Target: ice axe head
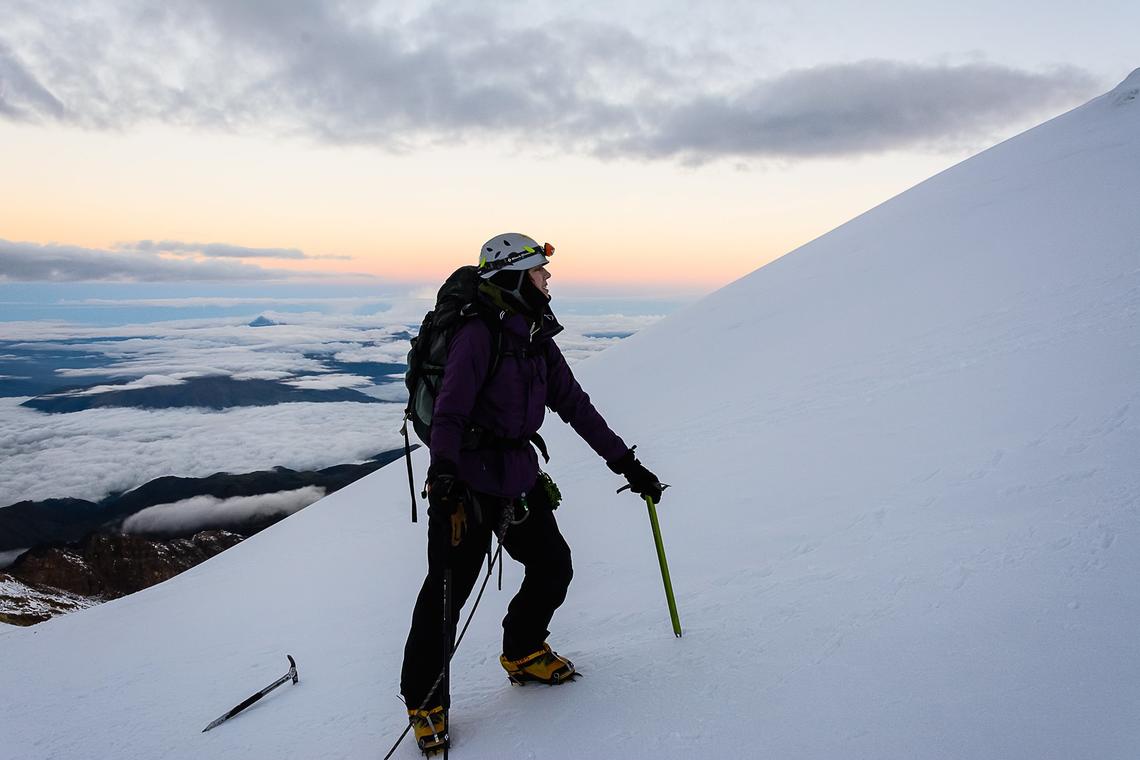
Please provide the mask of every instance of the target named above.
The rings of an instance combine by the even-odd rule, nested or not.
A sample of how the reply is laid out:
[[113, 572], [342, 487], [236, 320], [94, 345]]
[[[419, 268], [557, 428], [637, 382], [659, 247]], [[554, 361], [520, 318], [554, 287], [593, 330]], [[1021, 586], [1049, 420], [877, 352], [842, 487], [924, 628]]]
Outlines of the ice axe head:
[[[632, 485], [628, 484], [623, 486], [615, 492], [619, 494], [627, 490], [632, 490]], [[670, 486], [669, 484], [659, 483], [657, 485], [662, 492]]]
[[287, 675], [291, 677], [293, 684], [297, 684], [299, 679], [298, 673], [294, 659], [292, 656], [287, 654], [287, 657], [290, 664], [290, 668]]

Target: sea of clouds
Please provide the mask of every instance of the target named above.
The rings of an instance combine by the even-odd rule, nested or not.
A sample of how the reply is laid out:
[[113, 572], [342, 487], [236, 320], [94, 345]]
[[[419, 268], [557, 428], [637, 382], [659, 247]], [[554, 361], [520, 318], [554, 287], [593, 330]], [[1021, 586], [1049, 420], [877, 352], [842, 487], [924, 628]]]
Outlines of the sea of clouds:
[[[430, 301], [410, 298], [370, 315], [264, 310], [261, 314], [279, 325], [249, 327], [257, 312], [244, 316], [109, 326], [50, 321], [0, 322], [0, 352], [33, 364], [37, 353], [75, 352], [76, 363], [53, 370], [61, 385], [90, 385], [83, 393], [178, 384], [202, 376], [273, 380], [308, 389], [351, 388], [388, 403], [306, 402], [212, 410], [196, 408], [152, 409], [109, 407], [49, 415], [20, 405], [29, 397], [9, 395], [0, 379], [0, 507], [26, 500], [71, 497], [95, 501], [113, 493], [124, 492], [161, 476], [203, 477], [219, 472], [246, 472], [273, 468], [310, 469], [360, 462], [404, 444], [400, 431], [406, 391], [399, 373], [385, 379], [352, 369], [359, 362], [401, 364]], [[569, 314], [559, 317], [566, 329], [557, 341], [572, 364], [599, 352], [658, 319], [661, 315]], [[217, 509], [217, 505], [194, 505], [203, 510]]]

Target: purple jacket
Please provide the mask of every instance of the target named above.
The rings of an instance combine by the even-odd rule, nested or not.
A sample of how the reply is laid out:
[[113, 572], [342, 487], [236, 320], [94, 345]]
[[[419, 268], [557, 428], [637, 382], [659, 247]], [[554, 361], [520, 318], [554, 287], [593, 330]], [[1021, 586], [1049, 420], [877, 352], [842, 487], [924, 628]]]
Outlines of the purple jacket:
[[463, 448], [464, 433], [472, 424], [485, 429], [497, 437], [526, 440], [542, 426], [546, 407], [557, 413], [607, 462], [615, 461], [630, 448], [611, 430], [574, 377], [553, 337], [561, 329], [548, 313], [546, 319], [552, 325], [531, 336], [527, 320], [519, 314], [507, 316], [501, 324], [503, 356], [492, 377], [487, 377], [495, 347], [491, 327], [481, 318], [471, 318], [461, 325], [451, 340], [442, 386], [437, 396], [432, 421], [430, 448], [432, 464], [445, 460], [456, 464], [459, 478], [476, 491], [512, 498], [527, 492], [536, 482], [539, 466], [535, 448], [528, 443], [514, 447]]

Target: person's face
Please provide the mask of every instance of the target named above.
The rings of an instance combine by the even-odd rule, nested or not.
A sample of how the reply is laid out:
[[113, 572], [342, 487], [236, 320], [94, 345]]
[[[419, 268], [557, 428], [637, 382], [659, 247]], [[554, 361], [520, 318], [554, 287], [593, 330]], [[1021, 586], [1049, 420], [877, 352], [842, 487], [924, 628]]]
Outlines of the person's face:
[[548, 298], [550, 297], [549, 291], [547, 283], [551, 275], [544, 265], [527, 270], [532, 282], [539, 291]]

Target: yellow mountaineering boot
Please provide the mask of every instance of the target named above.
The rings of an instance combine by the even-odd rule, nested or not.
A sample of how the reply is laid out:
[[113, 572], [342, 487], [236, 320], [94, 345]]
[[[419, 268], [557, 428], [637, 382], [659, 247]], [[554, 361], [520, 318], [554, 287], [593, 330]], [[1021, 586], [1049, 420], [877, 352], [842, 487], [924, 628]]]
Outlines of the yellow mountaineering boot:
[[578, 675], [572, 662], [552, 651], [549, 644], [544, 643], [542, 649], [517, 660], [508, 660], [504, 655], [499, 658], [512, 684], [521, 686], [527, 682], [538, 682], [555, 685], [572, 680]]
[[414, 731], [417, 744], [422, 752], [426, 755], [441, 751], [449, 746], [449, 738], [447, 732], [444, 712], [441, 705], [433, 708], [420, 710], [408, 709], [409, 720]]

